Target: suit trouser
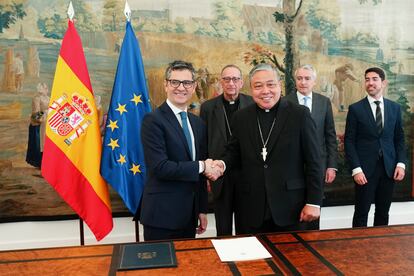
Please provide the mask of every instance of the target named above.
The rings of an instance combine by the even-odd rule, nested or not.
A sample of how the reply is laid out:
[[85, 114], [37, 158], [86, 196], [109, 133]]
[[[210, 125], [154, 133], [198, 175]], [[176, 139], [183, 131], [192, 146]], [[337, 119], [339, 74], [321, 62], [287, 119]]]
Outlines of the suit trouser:
[[364, 185], [355, 184], [355, 209], [352, 223], [353, 227], [367, 227], [368, 214], [372, 203], [375, 203], [374, 226], [388, 225], [389, 219], [389, 210], [391, 205], [394, 186], [394, 180], [388, 177], [385, 170], [383, 157], [378, 159], [374, 173], [367, 179], [368, 183]]
[[219, 197], [214, 198], [214, 210], [216, 225], [217, 236], [225, 236], [232, 235], [233, 221], [233, 215], [235, 203], [234, 181], [231, 181], [227, 175], [223, 180], [221, 192]]
[[155, 227], [143, 224], [144, 236], [144, 240], [147, 241], [155, 240], [176, 239], [180, 239], [195, 238], [196, 234], [197, 220], [195, 216], [194, 209], [190, 219], [186, 225], [179, 229], [171, 229]]
[[273, 219], [270, 218], [262, 222], [262, 225], [258, 227], [247, 226], [246, 229], [244, 229], [242, 234], [256, 234], [263, 233], [278, 232], [295, 231], [299, 231], [308, 230], [309, 224], [306, 222], [299, 222], [293, 225], [281, 226], [278, 225], [273, 222]]
[[178, 239], [195, 238], [196, 230], [196, 226], [194, 222], [191, 222], [188, 226], [182, 229], [171, 229], [161, 228], [144, 225], [143, 224], [144, 232], [144, 240], [146, 241], [157, 240], [174, 239]]

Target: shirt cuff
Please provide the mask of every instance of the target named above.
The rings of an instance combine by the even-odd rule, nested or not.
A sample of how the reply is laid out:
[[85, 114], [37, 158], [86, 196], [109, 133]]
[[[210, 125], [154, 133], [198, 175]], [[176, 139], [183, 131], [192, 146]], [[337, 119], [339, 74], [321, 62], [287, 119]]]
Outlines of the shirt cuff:
[[199, 163], [199, 174], [203, 173], [205, 169], [205, 165], [204, 161], [198, 161]]
[[316, 207], [320, 209], [320, 206], [319, 205], [311, 204], [306, 204], [307, 206]]
[[359, 173], [363, 172], [361, 167], [356, 167], [358, 168], [354, 168], [352, 171], [352, 176], [353, 176]]
[[226, 165], [224, 161], [222, 160], [217, 160], [223, 164], [223, 174], [226, 169]]
[[404, 163], [399, 162], [399, 164], [398, 162], [396, 166], [401, 168], [405, 170], [406, 167]]

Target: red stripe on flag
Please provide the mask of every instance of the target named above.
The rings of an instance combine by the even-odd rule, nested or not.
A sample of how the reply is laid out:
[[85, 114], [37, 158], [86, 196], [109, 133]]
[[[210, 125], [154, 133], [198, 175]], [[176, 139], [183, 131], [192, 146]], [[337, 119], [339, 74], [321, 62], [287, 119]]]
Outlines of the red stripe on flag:
[[[42, 163], [42, 175], [55, 189], [58, 193], [68, 204], [85, 222], [94, 234], [98, 241], [105, 237], [111, 231], [113, 227], [112, 215], [111, 211], [99, 197], [93, 189], [89, 182], [60, 149], [46, 136], [45, 139], [45, 146], [48, 150], [43, 153]], [[48, 168], [44, 171], [43, 168]]]
[[69, 20], [68, 27], [63, 39], [61, 48], [60, 55], [65, 61], [75, 74], [88, 89], [92, 94], [92, 88], [88, 72], [86, 61], [84, 55], [82, 44], [81, 40], [74, 26], [73, 22]]

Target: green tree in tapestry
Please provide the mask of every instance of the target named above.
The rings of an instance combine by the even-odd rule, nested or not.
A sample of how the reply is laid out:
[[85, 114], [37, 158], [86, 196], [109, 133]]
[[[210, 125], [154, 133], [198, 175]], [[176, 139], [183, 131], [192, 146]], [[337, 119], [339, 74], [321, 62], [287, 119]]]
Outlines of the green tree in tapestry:
[[[296, 0], [283, 0], [282, 12], [277, 11], [273, 14], [276, 22], [283, 24], [285, 31], [285, 48], [284, 67], [273, 55], [274, 62], [277, 68], [284, 73], [285, 77], [286, 93], [290, 93], [291, 91], [295, 91], [295, 84], [293, 76], [293, 68], [296, 68], [299, 64], [295, 35], [294, 23], [300, 12], [304, 0], [300, 0], [296, 8]], [[335, 39], [335, 31], [337, 26], [326, 20], [321, 17], [319, 18], [314, 14], [313, 19], [315, 19], [313, 27], [316, 27], [315, 23], [322, 29], [322, 33], [328, 38]], [[382, 0], [372, 0], [373, 4], [376, 5], [382, 2]], [[367, 2], [370, 0], [357, 0], [362, 4]]]
[[7, 1], [3, 1], [0, 5], [0, 33], [3, 33], [3, 29], [8, 29], [11, 25], [15, 23], [17, 19], [23, 19], [24, 16], [26, 16], [26, 12], [24, 10], [23, 3], [16, 4], [18, 3], [13, 2], [6, 4]]
[[243, 28], [243, 22], [241, 14], [242, 6], [243, 4], [241, 0], [228, 0], [226, 1], [218, 1], [214, 3], [216, 14], [216, 20], [210, 24], [213, 29], [215, 33], [214, 35], [220, 38], [243, 40], [246, 38], [245, 32]]
[[125, 2], [124, 0], [106, 0], [103, 7], [103, 11], [102, 28], [105, 31], [111, 31], [113, 32], [123, 30], [125, 27], [125, 16], [123, 13]]
[[[52, 12], [49, 10], [40, 15], [37, 24], [40, 31], [45, 37], [50, 38], [59, 39], [63, 38], [64, 33], [67, 28], [67, 1], [57, 0], [53, 5], [61, 8], [57, 12], [56, 10]], [[75, 17], [76, 27], [78, 31], [83, 32], [92, 32], [101, 29], [97, 19], [89, 5], [85, 3], [81, 0], [72, 0], [73, 5], [75, 10]]]

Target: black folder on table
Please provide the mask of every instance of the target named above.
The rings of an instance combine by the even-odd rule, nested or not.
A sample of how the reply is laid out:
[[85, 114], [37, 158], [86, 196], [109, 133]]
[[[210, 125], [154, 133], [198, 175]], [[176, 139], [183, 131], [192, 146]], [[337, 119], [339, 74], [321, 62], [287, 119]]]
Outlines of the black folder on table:
[[123, 270], [146, 269], [153, 268], [172, 267], [176, 267], [177, 265], [175, 250], [173, 242], [160, 242], [156, 243], [141, 243], [129, 244], [121, 245], [120, 252], [120, 259], [119, 263], [118, 270]]

